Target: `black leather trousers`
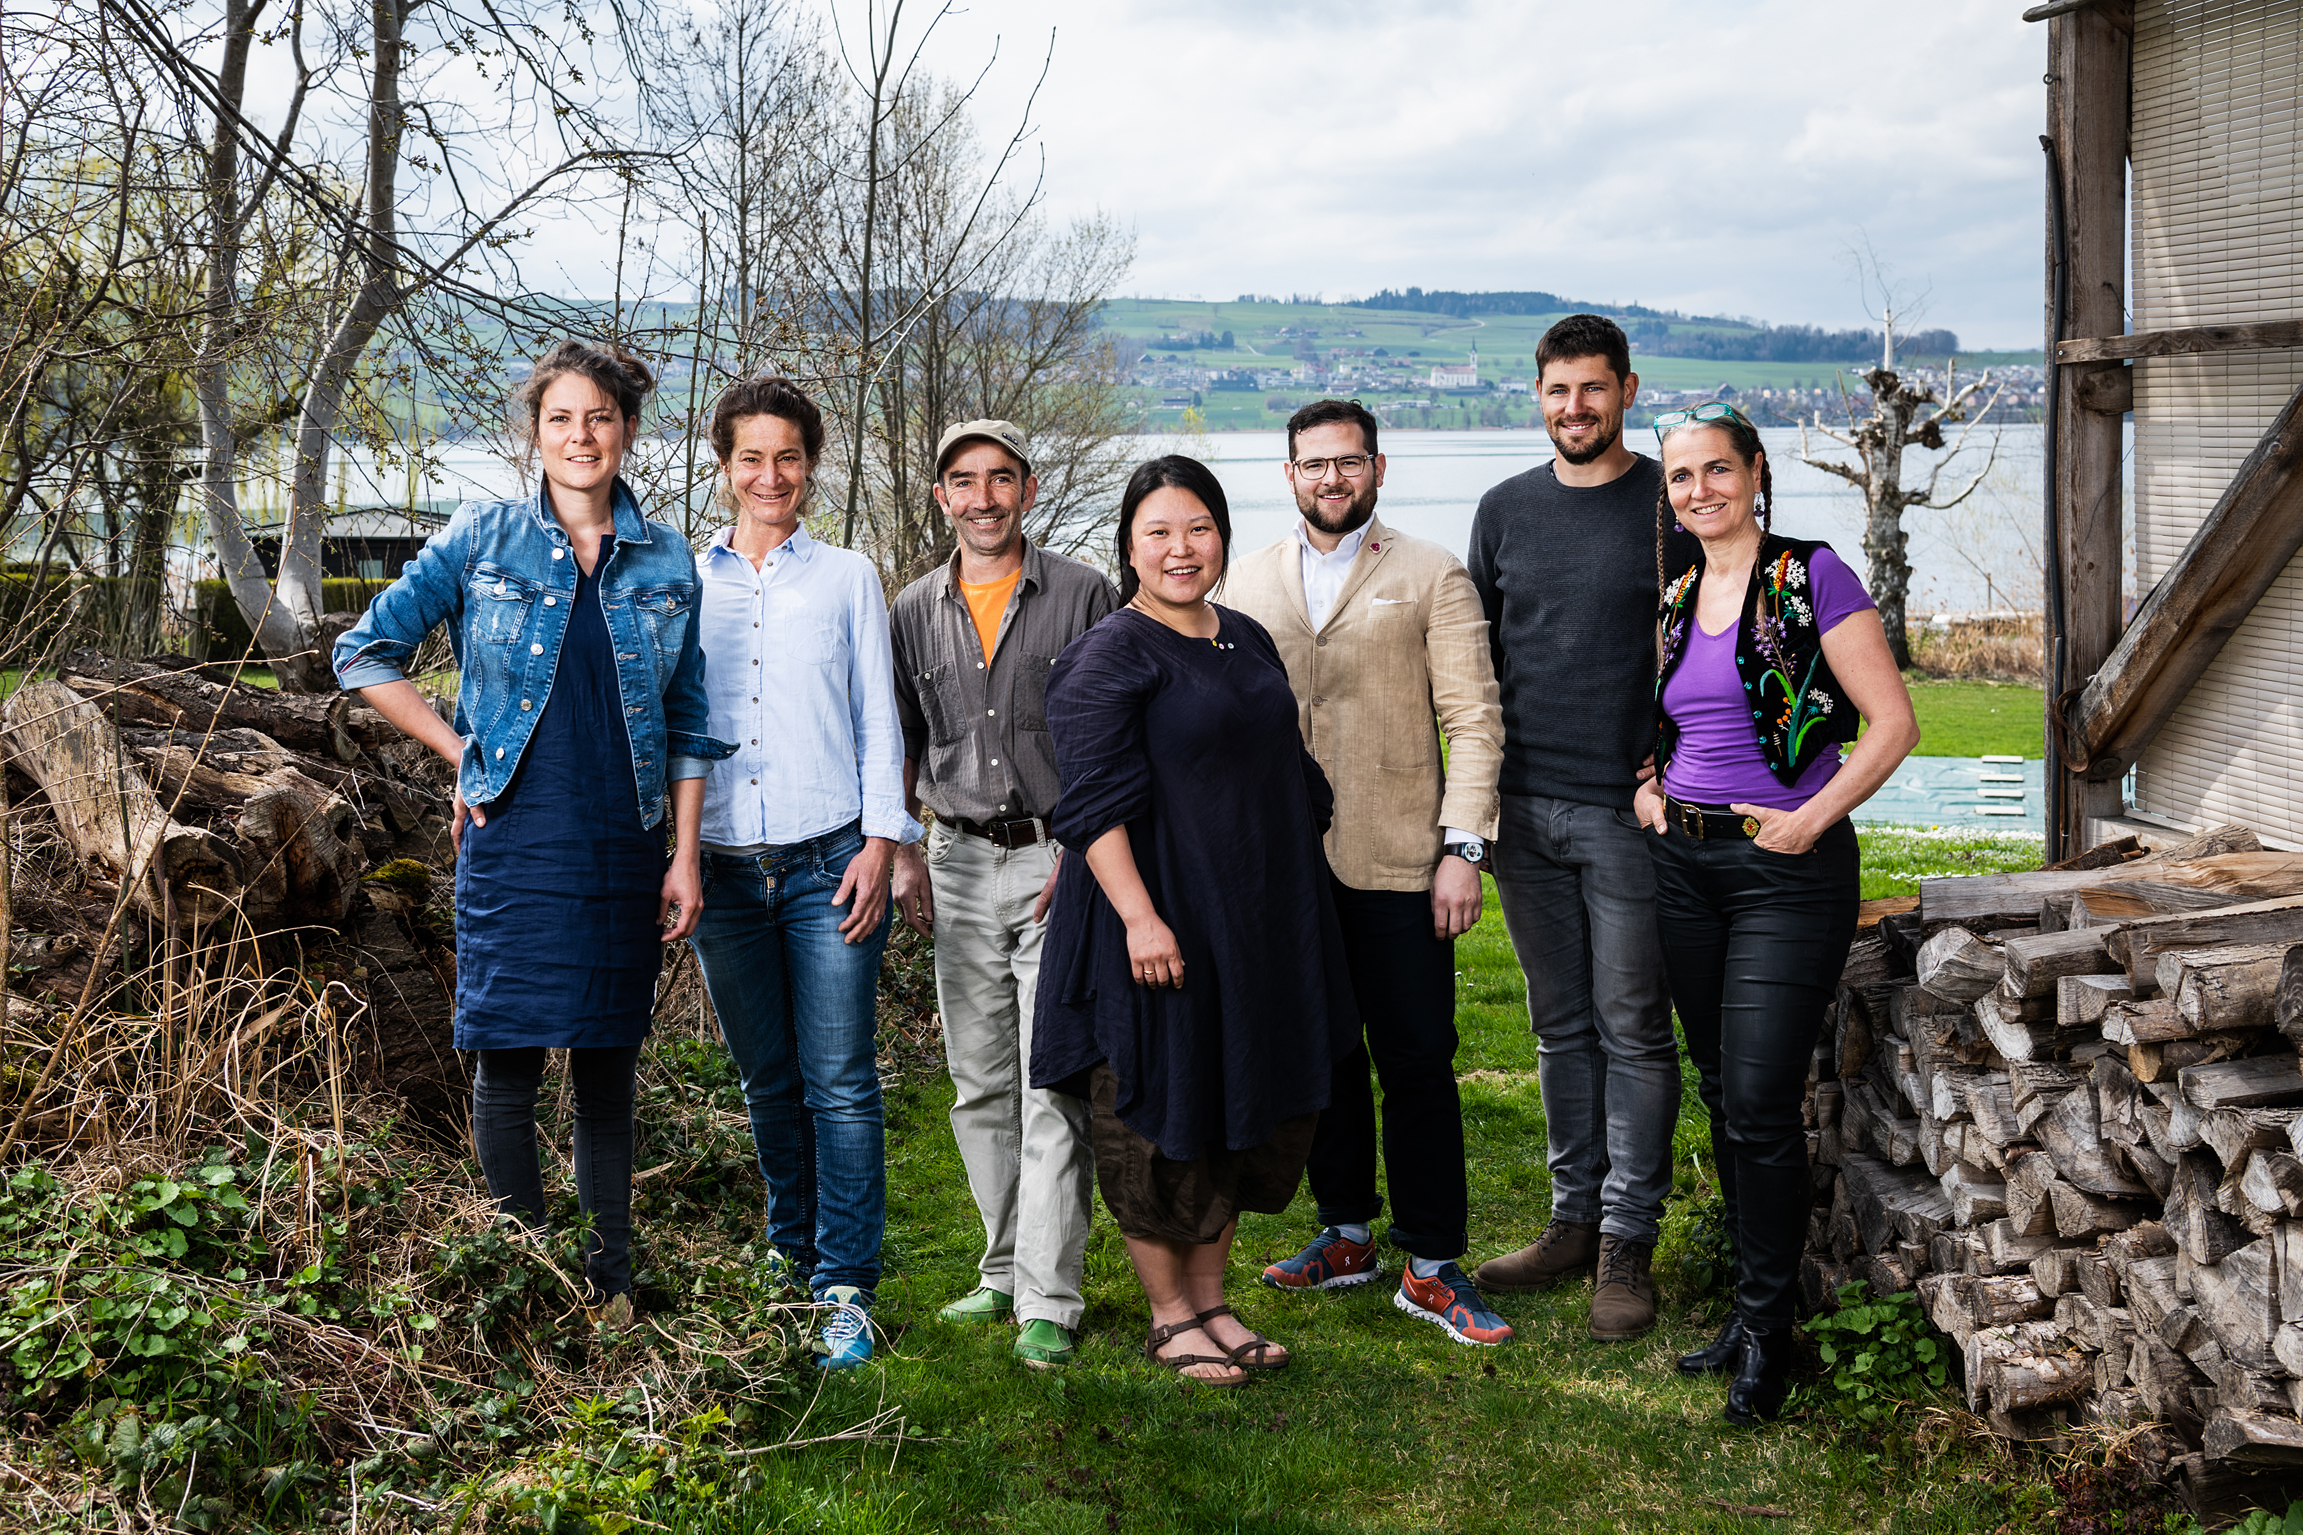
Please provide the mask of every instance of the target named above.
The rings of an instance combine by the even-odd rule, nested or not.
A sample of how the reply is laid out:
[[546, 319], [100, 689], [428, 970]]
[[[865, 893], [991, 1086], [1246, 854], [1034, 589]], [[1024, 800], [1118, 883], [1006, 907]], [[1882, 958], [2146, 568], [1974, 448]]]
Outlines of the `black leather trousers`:
[[1770, 852], [1744, 837], [1692, 838], [1677, 827], [1648, 837], [1655, 868], [1658, 925], [1674, 1002], [1712, 1126], [1713, 1152], [1737, 1252], [1736, 1307], [1754, 1328], [1788, 1327], [1792, 1320], [1798, 1267], [1808, 1225], [1811, 1191], [1801, 1104], [1810, 1061], [1854, 931], [1860, 887], [1860, 854], [1853, 825], [1844, 819], [1826, 831], [1808, 853], [1792, 856]]

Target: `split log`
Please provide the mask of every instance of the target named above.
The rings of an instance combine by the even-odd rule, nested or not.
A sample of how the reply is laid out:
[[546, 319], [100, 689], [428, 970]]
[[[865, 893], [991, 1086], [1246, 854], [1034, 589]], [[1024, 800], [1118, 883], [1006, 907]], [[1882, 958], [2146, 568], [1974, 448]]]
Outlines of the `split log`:
[[2113, 1003], [2133, 1000], [2134, 992], [2122, 973], [2094, 974], [2062, 977], [2057, 984], [2057, 1022], [2060, 1027], [2075, 1030], [2099, 1026], [2106, 1011]]
[[2149, 1212], [2137, 1203], [2107, 1198], [2059, 1180], [2048, 1189], [2056, 1233], [2065, 1239], [2075, 1239], [2124, 1230], [2145, 1218]]
[[2241, 1167], [2252, 1154], [2263, 1149], [2288, 1149], [2299, 1120], [2303, 1120], [2303, 1110], [2289, 1109], [2222, 1108], [2200, 1114], [2200, 1136], [2227, 1171]]
[[1923, 1243], [1953, 1224], [1950, 1203], [1934, 1180], [1915, 1169], [1900, 1168], [1869, 1156], [1849, 1155], [1841, 1176], [1863, 1251], [1882, 1252], [1894, 1240]]
[[2075, 892], [2068, 899], [2065, 921], [2070, 930], [2103, 930], [2142, 918], [2216, 909], [2242, 902], [2252, 897], [2224, 890], [2200, 889], [2159, 881], [2116, 880]]
[[2105, 933], [2095, 930], [2043, 934], [2010, 940], [2003, 948], [2006, 991], [2023, 998], [2053, 998], [2059, 981], [2066, 977], [2116, 973], [2120, 969], [2110, 958]]
[[2214, 1034], [2192, 1039], [2169, 1040], [2163, 1043], [2138, 1044], [2128, 1048], [2129, 1067], [2138, 1080], [2148, 1083], [2172, 1082], [2182, 1070], [2192, 1066], [2243, 1058], [2261, 1046], [2261, 1036], [2254, 1034]]
[[2056, 1231], [2051, 1192], [2059, 1180], [2055, 1177], [2052, 1160], [2043, 1152], [2035, 1150], [2025, 1155], [2009, 1159], [2007, 1171], [2007, 1222], [2012, 1230], [2025, 1236], [2052, 1237]]
[[2091, 1360], [2075, 1349], [2052, 1354], [2016, 1354], [1990, 1360], [1985, 1388], [1994, 1406], [2003, 1411], [2013, 1412], [2080, 1397], [2092, 1390], [2094, 1373]]
[[2208, 1459], [2269, 1468], [2303, 1468], [2303, 1422], [2257, 1410], [2236, 1409], [2222, 1405], [2207, 1421], [2202, 1434], [2202, 1450]]
[[1941, 999], [1957, 1002], [1969, 1002], [1991, 990], [2007, 972], [2003, 954], [1963, 928], [1947, 928], [1926, 941], [1920, 949], [1917, 963], [1918, 985]]
[[1992, 1145], [2004, 1146], [2025, 1137], [2026, 1129], [2015, 1110], [2011, 1082], [2007, 1072], [1984, 1072], [1965, 1077], [1958, 1082], [1960, 1097], [1979, 1137]]
[[2085, 1032], [2059, 1029], [2051, 1009], [2042, 1009], [2040, 1019], [2024, 1020], [2021, 1005], [2010, 1005], [1994, 991], [1981, 996], [1973, 1005], [1976, 1023], [1993, 1048], [2008, 1062], [2043, 1060], [2066, 1054], [2087, 1036]]
[[2170, 1257], [2178, 1250], [2162, 1223], [2151, 1220], [2103, 1242], [2101, 1251], [2104, 1259], [2123, 1279], [2134, 1263], [2157, 1257]]
[[2133, 1321], [2139, 1332], [2149, 1332], [2155, 1336], [2168, 1315], [2182, 1307], [2182, 1302], [2175, 1289], [2176, 1255], [2170, 1254], [2134, 1260], [2121, 1277]]
[[2227, 1410], [2236, 1409], [2283, 1414], [2288, 1412], [2288, 1400], [2283, 1381], [2276, 1376], [2248, 1369], [2236, 1361], [2227, 1358], [2221, 1369], [2213, 1372], [2219, 1408]]
[[2303, 944], [2303, 896], [2293, 895], [2239, 904], [2210, 912], [2150, 919], [2127, 924], [2116, 930], [2108, 943], [2111, 956], [2122, 964], [2133, 986], [2154, 984], [2158, 956], [2169, 951], [2237, 944]]
[[1975, 1331], [1960, 1298], [1959, 1286], [1961, 1275], [1937, 1272], [1919, 1280], [1915, 1288], [1921, 1305], [1931, 1324], [1947, 1335], [1963, 1350]]
[[2151, 1199], [2163, 1204], [2172, 1187], [2173, 1158], [2162, 1154], [2146, 1141], [2134, 1144], [2112, 1143], [2117, 1159], [2149, 1190]]
[[2129, 1359], [2127, 1375], [2145, 1404], [2155, 1416], [2170, 1417], [2192, 1413], [2194, 1390], [2212, 1386], [2206, 1374], [2155, 1336], [2138, 1331]]
[[2291, 1039], [2303, 1039], [2303, 948], [2291, 949], [2283, 962], [2275, 1003], [2275, 1019], [2280, 1030]]
[[[2038, 1120], [2032, 1129], [2063, 1179], [2079, 1190], [2112, 1199], [2140, 1199], [2148, 1191], [2120, 1171], [2107, 1154], [2094, 1093], [2077, 1091], [2066, 1094], [2051, 1113]], [[2131, 1220], [2109, 1229], [2124, 1229]]]
[[[1964, 1385], [1971, 1408], [1979, 1411], [1987, 1399], [1987, 1385], [1992, 1365], [2001, 1360], [2055, 1351], [2057, 1334], [2051, 1320], [2028, 1320], [1973, 1330], [1963, 1343]], [[1961, 1281], [1961, 1289], [1989, 1281]]]
[[2271, 1341], [2281, 1322], [2274, 1271], [2273, 1243], [2263, 1238], [2227, 1254], [2219, 1263], [2192, 1268], [2193, 1303], [2226, 1356], [2255, 1371], [2270, 1371], [2278, 1368]]
[[2115, 1003], [2105, 1011], [2098, 1030], [2105, 1040], [2120, 1046], [2153, 1045], [2193, 1037], [2200, 1032], [2181, 1016], [2173, 1000], [2161, 998]]
[[172, 820], [119, 741], [108, 718], [62, 683], [36, 680], [16, 690], [0, 708], [0, 736], [4, 736], [10, 765], [39, 785], [73, 851], [123, 882], [136, 875], [129, 897], [135, 906], [152, 918], [204, 924], [226, 913], [240, 896], [244, 881], [241, 857], [228, 838]]
[[2162, 997], [2171, 998], [2192, 1034], [2273, 1027], [2277, 1021], [2277, 993], [2286, 955], [2296, 944], [2236, 945], [2200, 950], [2173, 950], [2159, 955], [2154, 974]]
[[2243, 1225], [2222, 1211], [2215, 1198], [2222, 1168], [2210, 1154], [2194, 1152], [2178, 1157], [2170, 1192], [2165, 1203], [2163, 1223], [2179, 1250], [2197, 1265], [2214, 1265], [2251, 1240]]
[[2245, 1107], [2303, 1103], [2303, 1071], [2294, 1052], [2283, 1050], [2280, 1054], [2183, 1068], [2177, 1079], [2184, 1099], [2202, 1110], [2224, 1107]]
[[2096, 1306], [2106, 1308], [2118, 1306], [2121, 1302], [2120, 1275], [2102, 1251], [2082, 1251], [2074, 1257], [2073, 1266], [2079, 1291]]
[[2250, 829], [2232, 824], [2200, 833], [2156, 854], [2091, 869], [2063, 868], [1979, 876], [1948, 876], [1922, 879], [1919, 914], [1923, 928], [1932, 930], [1947, 922], [1980, 927], [2004, 926], [2012, 919], [2036, 920], [2042, 901], [2055, 894], [2068, 894], [2117, 879], [2182, 879], [2176, 868], [2235, 853], [2261, 853], [2260, 841]]
[[1954, 1162], [1938, 1181], [1950, 1203], [1953, 1219], [1959, 1226], [1973, 1226], [2003, 1218], [2007, 1208], [2005, 1181], [1963, 1162]]
[[2283, 1320], [2303, 1324], [2303, 1222], [2282, 1220], [2276, 1224], [2269, 1239], [2279, 1294], [2279, 1311]]

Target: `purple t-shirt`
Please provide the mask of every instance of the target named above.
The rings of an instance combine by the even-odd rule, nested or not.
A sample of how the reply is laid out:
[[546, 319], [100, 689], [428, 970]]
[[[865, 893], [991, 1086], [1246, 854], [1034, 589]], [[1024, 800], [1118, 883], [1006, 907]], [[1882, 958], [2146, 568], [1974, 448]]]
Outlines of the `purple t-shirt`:
[[[1809, 765], [1794, 786], [1787, 787], [1767, 768], [1735, 658], [1740, 619], [1718, 635], [1706, 633], [1691, 615], [1683, 653], [1662, 694], [1663, 708], [1680, 732], [1665, 774], [1665, 790], [1674, 798], [1700, 805], [1752, 804], [1773, 809], [1795, 809], [1819, 792], [1842, 765], [1838, 750], [1825, 750]], [[1810, 592], [1818, 633], [1827, 633], [1851, 614], [1876, 608], [1859, 578], [1828, 547], [1817, 549], [1809, 563]]]

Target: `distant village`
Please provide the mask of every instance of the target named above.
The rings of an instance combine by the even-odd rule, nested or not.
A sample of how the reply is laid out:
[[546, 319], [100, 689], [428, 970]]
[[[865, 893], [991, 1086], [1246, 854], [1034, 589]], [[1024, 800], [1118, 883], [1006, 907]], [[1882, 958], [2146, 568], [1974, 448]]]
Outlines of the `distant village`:
[[[1381, 418], [1448, 409], [1470, 411], [1482, 425], [1540, 426], [1532, 377], [1481, 364], [1476, 344], [1464, 360], [1421, 358], [1420, 350], [1349, 344], [1366, 337], [1356, 329], [1325, 338], [1317, 327], [1280, 329], [1279, 337], [1294, 344], [1290, 358], [1258, 357], [1224, 366], [1145, 350], [1129, 364], [1130, 404], [1148, 413], [1204, 408], [1212, 402], [1259, 394], [1274, 424], [1302, 404], [1327, 394], [1362, 398]], [[1812, 379], [1781, 387], [1739, 387], [1727, 381], [1695, 390], [1642, 389], [1634, 419], [1710, 400], [1734, 400], [1763, 427], [1817, 420], [1838, 424], [1869, 413], [1870, 396], [1858, 365], [1818, 364]], [[2045, 371], [2036, 363], [1991, 367], [1997, 390], [1985, 421], [2036, 422], [2044, 406]], [[1216, 336], [1175, 337], [1166, 344], [1231, 351], [1235, 344], [1229, 332]], [[1898, 371], [1944, 392], [1945, 369], [1921, 363]], [[1962, 369], [1959, 382], [1971, 380], [1975, 370]]]

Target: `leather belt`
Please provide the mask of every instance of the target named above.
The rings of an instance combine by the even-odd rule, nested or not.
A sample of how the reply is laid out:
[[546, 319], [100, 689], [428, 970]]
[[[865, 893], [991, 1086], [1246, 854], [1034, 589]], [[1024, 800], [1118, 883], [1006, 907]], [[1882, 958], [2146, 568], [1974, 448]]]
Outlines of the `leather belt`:
[[1686, 835], [1697, 839], [1720, 838], [1754, 839], [1761, 828], [1756, 818], [1738, 814], [1720, 807], [1706, 807], [1681, 801], [1666, 795], [1665, 806], [1668, 820]]
[[1018, 818], [997, 822], [977, 822], [954, 816], [950, 822], [955, 829], [986, 840], [1006, 850], [1013, 850], [1053, 840], [1044, 818]]

